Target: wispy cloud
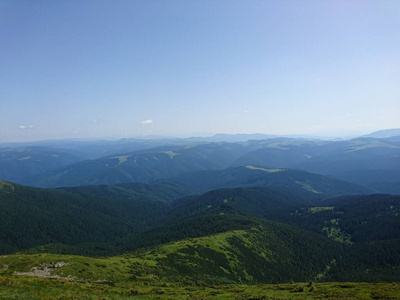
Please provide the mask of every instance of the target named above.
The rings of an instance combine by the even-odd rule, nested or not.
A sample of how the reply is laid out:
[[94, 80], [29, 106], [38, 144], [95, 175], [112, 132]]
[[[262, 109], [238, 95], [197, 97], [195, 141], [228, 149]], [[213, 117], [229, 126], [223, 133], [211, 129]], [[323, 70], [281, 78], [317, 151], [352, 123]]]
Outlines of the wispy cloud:
[[154, 123], [155, 122], [151, 119], [146, 120], [140, 122], [142, 123], [140, 124], [145, 125], [150, 125]]
[[249, 113], [249, 111], [247, 110], [242, 110], [244, 111], [230, 114], [229, 113], [229, 117], [236, 118], [238, 118]]
[[33, 125], [20, 125], [18, 128], [22, 130], [26, 130], [33, 129], [36, 127]]

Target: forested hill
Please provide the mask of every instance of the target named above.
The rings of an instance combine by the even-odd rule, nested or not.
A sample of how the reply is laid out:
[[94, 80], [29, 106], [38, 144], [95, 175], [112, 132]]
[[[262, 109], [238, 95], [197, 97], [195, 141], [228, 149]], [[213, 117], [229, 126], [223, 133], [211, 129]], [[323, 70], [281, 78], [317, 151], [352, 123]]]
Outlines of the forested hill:
[[373, 192], [366, 187], [348, 182], [335, 178], [307, 172], [300, 170], [270, 168], [266, 168], [253, 166], [228, 168], [223, 170], [207, 171], [201, 171], [183, 174], [172, 179], [202, 191], [206, 191], [221, 188], [261, 186], [268, 187], [282, 187], [297, 193], [302, 194], [310, 199], [318, 199], [331, 197], [339, 195], [358, 194], [365, 194]]
[[[2, 252], [6, 252], [54, 243], [75, 245], [82, 243], [104, 243], [131, 235], [138, 234], [176, 216], [186, 216], [205, 209], [219, 213], [244, 214], [259, 217], [265, 217], [266, 212], [272, 209], [291, 207], [316, 203], [331, 196], [366, 193], [367, 189], [356, 185], [324, 176], [301, 171], [282, 169], [267, 169], [252, 167], [237, 167], [219, 171], [206, 171], [189, 174], [176, 178], [182, 181], [159, 181], [152, 184], [133, 183], [110, 186], [83, 186], [60, 189], [41, 189], [23, 186], [2, 181], [2, 187], [0, 191], [0, 206], [3, 216], [0, 221], [1, 227]], [[193, 196], [201, 191], [212, 191], [203, 195]], [[212, 190], [221, 187], [226, 189]]]
[[171, 202], [187, 195], [191, 195], [222, 188], [249, 187], [273, 187], [288, 191], [301, 196], [310, 200], [319, 200], [336, 196], [354, 194], [366, 194], [373, 191], [361, 185], [355, 184], [331, 177], [307, 172], [299, 170], [281, 169], [272, 169], [260, 168], [252, 166], [236, 167], [222, 170], [208, 171], [202, 171], [186, 173], [168, 180], [159, 180], [151, 184], [137, 183], [129, 183], [113, 185], [101, 185], [68, 187], [60, 188], [64, 190], [75, 193], [86, 193], [114, 198], [136, 198], [166, 202]]
[[[10, 254], [20, 250], [26, 253], [50, 252], [100, 256], [129, 253], [141, 267], [133, 275], [145, 274], [180, 282], [195, 280], [204, 284], [230, 282], [287, 282], [290, 278], [304, 281], [311, 277], [315, 280], [372, 280], [377, 276], [383, 280], [392, 280], [398, 276], [400, 249], [400, 222], [398, 216], [400, 209], [400, 196], [384, 195], [359, 195], [312, 201], [302, 193], [276, 186], [224, 188], [210, 191], [204, 194], [188, 196], [169, 202], [158, 201], [162, 191], [170, 191], [171, 199], [181, 192], [180, 185], [167, 184], [161, 185], [126, 185], [111, 187], [77, 187], [72, 193], [61, 189], [39, 189], [0, 181], [0, 250], [2, 254]], [[246, 270], [247, 275], [243, 277], [238, 270]], [[149, 260], [155, 267], [149, 267]], [[269, 219], [276, 222], [265, 222]], [[376, 255], [377, 251], [383, 255]]]
[[168, 209], [167, 205], [160, 202], [129, 199], [115, 199], [87, 194], [81, 195], [59, 190], [33, 188], [0, 181], [0, 253], [7, 253], [36, 246], [53, 243], [70, 244], [105, 242], [119, 238], [128, 234], [137, 233], [158, 224], [157, 222]]
[[188, 195], [196, 194], [198, 190], [190, 186], [176, 181], [166, 180], [161, 180], [152, 184], [138, 183], [129, 183], [113, 185], [96, 185], [88, 186], [66, 187], [60, 189], [71, 193], [80, 194], [89, 194], [97, 196], [120, 199], [131, 199], [147, 201], [159, 201], [168, 203]]

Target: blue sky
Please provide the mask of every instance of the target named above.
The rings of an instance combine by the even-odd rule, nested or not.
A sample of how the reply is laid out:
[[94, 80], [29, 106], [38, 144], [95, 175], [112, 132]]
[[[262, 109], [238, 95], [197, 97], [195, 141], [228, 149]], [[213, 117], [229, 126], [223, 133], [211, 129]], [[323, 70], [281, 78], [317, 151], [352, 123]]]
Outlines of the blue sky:
[[366, 133], [380, 129], [400, 127], [400, 1], [305, 0], [187, 1], [146, 0], [140, 1], [80, 1], [2, 0], [0, 4], [0, 142], [71, 138], [124, 137], [147, 135], [170, 135], [181, 136], [220, 133], [308, 134], [339, 135]]

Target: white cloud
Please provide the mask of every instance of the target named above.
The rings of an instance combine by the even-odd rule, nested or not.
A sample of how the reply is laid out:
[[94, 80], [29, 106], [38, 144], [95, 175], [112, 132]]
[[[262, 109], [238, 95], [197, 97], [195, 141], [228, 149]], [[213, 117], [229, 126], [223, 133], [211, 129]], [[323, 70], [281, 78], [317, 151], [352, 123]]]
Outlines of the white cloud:
[[22, 130], [27, 130], [32, 129], [35, 127], [32, 125], [20, 125], [18, 128]]
[[154, 121], [150, 119], [142, 121], [141, 120], [141, 124], [144, 125], [150, 125], [154, 123]]

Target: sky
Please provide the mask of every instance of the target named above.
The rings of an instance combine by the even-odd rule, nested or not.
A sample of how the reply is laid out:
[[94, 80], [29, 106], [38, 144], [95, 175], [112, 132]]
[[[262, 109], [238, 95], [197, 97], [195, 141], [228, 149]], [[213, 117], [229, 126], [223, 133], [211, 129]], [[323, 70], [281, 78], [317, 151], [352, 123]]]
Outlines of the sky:
[[64, 1], [0, 0], [0, 142], [26, 141], [52, 139], [122, 137], [153, 135], [183, 136], [210, 135], [217, 133], [241, 133], [343, 135], [368, 133], [376, 130], [400, 127], [400, 0], [261, 0], [190, 0], [124, 0], [72, 0]]

